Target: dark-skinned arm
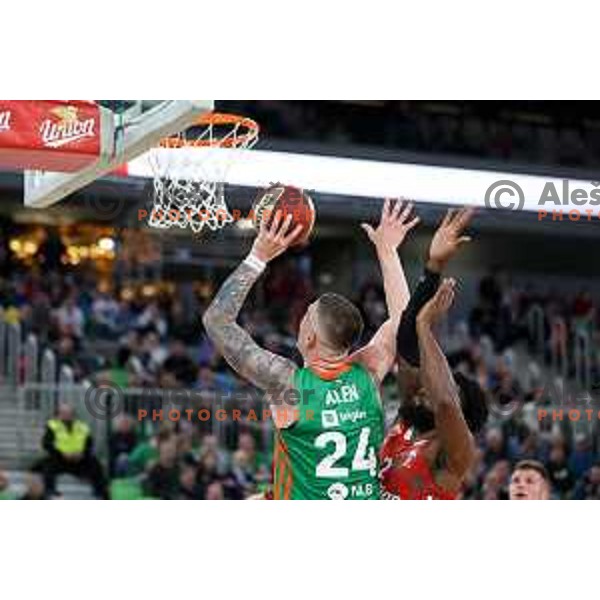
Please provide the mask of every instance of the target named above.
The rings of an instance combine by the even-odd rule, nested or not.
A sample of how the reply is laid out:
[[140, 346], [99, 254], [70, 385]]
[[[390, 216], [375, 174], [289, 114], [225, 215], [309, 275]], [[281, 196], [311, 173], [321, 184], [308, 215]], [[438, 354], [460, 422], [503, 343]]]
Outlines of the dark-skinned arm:
[[474, 208], [463, 208], [457, 211], [449, 210], [440, 224], [431, 242], [425, 268], [402, 316], [397, 338], [397, 351], [398, 357], [403, 359], [414, 367], [418, 367], [420, 362], [419, 347], [416, 328], [417, 316], [426, 303], [433, 298], [439, 287], [441, 275], [449, 262], [464, 243], [470, 242], [470, 237], [462, 235], [469, 224], [474, 214]]
[[432, 328], [436, 321], [447, 312], [454, 299], [454, 280], [446, 279], [442, 283], [434, 298], [426, 305], [417, 318], [417, 330], [420, 350], [421, 378], [434, 413], [436, 432], [445, 458], [444, 469], [453, 478], [455, 484], [459, 484], [470, 468], [474, 459], [475, 451], [475, 443], [463, 415], [458, 390], [448, 363], [436, 339]]
[[410, 298], [408, 305], [403, 313], [398, 331], [397, 340], [397, 355], [414, 367], [418, 367], [420, 363], [419, 346], [416, 328], [417, 316], [426, 303], [434, 296], [439, 286], [440, 278], [440, 274], [431, 271], [425, 267], [423, 274], [419, 279], [417, 285]]

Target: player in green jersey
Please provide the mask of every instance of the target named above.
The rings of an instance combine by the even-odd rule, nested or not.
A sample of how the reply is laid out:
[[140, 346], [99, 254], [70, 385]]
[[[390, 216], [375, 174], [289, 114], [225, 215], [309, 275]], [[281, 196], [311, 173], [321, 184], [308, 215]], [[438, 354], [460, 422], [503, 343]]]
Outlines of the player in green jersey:
[[249, 255], [221, 287], [203, 318], [204, 326], [216, 347], [232, 367], [243, 377], [266, 392], [276, 428], [274, 471], [274, 498], [282, 499], [379, 499], [378, 453], [383, 437], [383, 415], [378, 387], [394, 362], [397, 331], [402, 313], [409, 299], [409, 292], [397, 251], [405, 236], [419, 221], [411, 216], [412, 206], [385, 200], [379, 228], [362, 225], [376, 249], [383, 276], [389, 318], [367, 346], [352, 354], [351, 350], [359, 340], [363, 326], [360, 312], [350, 301], [337, 294], [324, 294], [309, 306], [299, 328], [298, 347], [305, 365], [300, 369], [293, 361], [261, 348], [236, 321], [248, 293], [269, 262], [281, 254], [293, 243], [302, 227], [291, 230], [292, 214], [285, 219], [277, 212], [269, 225], [263, 223]]

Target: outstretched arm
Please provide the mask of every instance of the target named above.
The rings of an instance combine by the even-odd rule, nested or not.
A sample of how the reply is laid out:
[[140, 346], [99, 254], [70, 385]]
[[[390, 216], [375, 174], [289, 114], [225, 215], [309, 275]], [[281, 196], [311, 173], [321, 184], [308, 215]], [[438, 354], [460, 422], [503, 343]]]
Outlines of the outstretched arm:
[[463, 208], [457, 211], [449, 210], [436, 231], [430, 245], [427, 263], [407, 306], [403, 314], [398, 333], [397, 354], [413, 367], [419, 367], [419, 348], [416, 329], [416, 322], [419, 312], [435, 294], [439, 286], [441, 275], [447, 264], [462, 246], [470, 241], [470, 237], [462, 235], [469, 224], [475, 212], [473, 208]]
[[421, 378], [434, 412], [436, 430], [441, 443], [441, 449], [445, 454], [445, 469], [452, 478], [454, 483], [459, 483], [470, 468], [474, 458], [475, 444], [463, 415], [458, 390], [447, 361], [433, 333], [432, 329], [437, 320], [446, 314], [454, 299], [454, 279], [445, 279], [434, 297], [426, 305], [417, 317], [417, 330], [420, 350]]
[[237, 318], [250, 290], [265, 268], [267, 263], [287, 249], [302, 228], [298, 226], [289, 234], [292, 215], [283, 220], [282, 215], [278, 212], [274, 217], [270, 227], [263, 225], [250, 254], [225, 282], [216, 295], [203, 317], [203, 323], [210, 338], [216, 347], [233, 369], [256, 386], [275, 396], [290, 387], [296, 366], [292, 361], [261, 348], [244, 329], [237, 324]]
[[413, 203], [407, 203], [403, 206], [399, 200], [395, 203], [386, 198], [383, 206], [380, 224], [375, 231], [369, 224], [363, 223], [362, 227], [375, 247], [383, 278], [386, 302], [389, 317], [393, 325], [398, 326], [401, 316], [410, 300], [410, 292], [398, 254], [398, 248], [404, 240], [408, 232], [418, 224], [420, 220], [418, 217], [410, 217], [414, 207]]
[[383, 207], [380, 225], [375, 231], [368, 223], [361, 225], [375, 246], [384, 282], [385, 295], [389, 318], [380, 328], [367, 346], [356, 352], [351, 359], [364, 365], [380, 383], [393, 365], [396, 353], [396, 336], [402, 314], [410, 298], [410, 294], [398, 253], [398, 248], [409, 231], [419, 223], [419, 217], [411, 218], [413, 204], [407, 203], [403, 208], [400, 202], [394, 203], [387, 199]]

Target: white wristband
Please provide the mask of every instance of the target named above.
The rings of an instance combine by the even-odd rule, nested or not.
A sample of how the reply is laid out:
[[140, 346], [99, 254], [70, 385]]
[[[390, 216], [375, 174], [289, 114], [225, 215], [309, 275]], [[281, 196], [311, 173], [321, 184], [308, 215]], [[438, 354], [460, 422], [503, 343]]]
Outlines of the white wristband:
[[251, 253], [242, 261], [247, 265], [255, 270], [261, 274], [266, 268], [267, 264], [263, 261]]

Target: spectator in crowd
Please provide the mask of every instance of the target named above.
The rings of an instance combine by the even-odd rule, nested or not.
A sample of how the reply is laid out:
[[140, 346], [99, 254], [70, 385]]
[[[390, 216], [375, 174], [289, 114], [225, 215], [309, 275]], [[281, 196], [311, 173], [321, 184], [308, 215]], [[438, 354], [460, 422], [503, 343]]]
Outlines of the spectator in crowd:
[[180, 462], [186, 465], [190, 465], [196, 467], [198, 464], [198, 459], [194, 447], [194, 442], [193, 433], [190, 429], [186, 431], [181, 431], [176, 435], [177, 445], [177, 452]]
[[586, 434], [580, 433], [575, 436], [575, 447], [569, 458], [569, 467], [575, 478], [579, 480], [591, 469], [594, 463], [594, 455], [590, 438]]
[[148, 328], [152, 328], [160, 338], [164, 338], [167, 333], [167, 323], [162, 314], [157, 301], [151, 301], [139, 316], [136, 323], [137, 328], [143, 330]]
[[255, 489], [256, 482], [250, 462], [248, 454], [243, 450], [239, 449], [233, 454], [232, 469], [232, 476], [236, 486], [244, 497], [251, 495]]
[[131, 350], [125, 346], [120, 346], [118, 350], [112, 366], [108, 369], [100, 372], [96, 374], [95, 378], [98, 383], [102, 383], [113, 384], [122, 389], [135, 386], [136, 381], [132, 366], [130, 365], [131, 355]]
[[600, 461], [592, 466], [590, 470], [586, 473], [583, 479], [578, 483], [575, 495], [575, 499], [588, 500], [600, 500]]
[[85, 322], [85, 318], [83, 312], [77, 304], [77, 297], [75, 291], [71, 291], [62, 306], [56, 312], [56, 317], [60, 333], [66, 336], [71, 336], [80, 339], [83, 337]]
[[252, 474], [262, 476], [266, 466], [264, 456], [256, 451], [256, 443], [253, 435], [248, 432], [241, 432], [238, 438], [238, 450], [242, 451], [244, 455], [244, 459], [248, 468]]
[[160, 338], [156, 330], [152, 326], [144, 332], [142, 344], [141, 360], [146, 380], [154, 381], [159, 372], [161, 366], [166, 357], [166, 351], [161, 343]]
[[158, 449], [159, 455], [157, 462], [150, 467], [144, 480], [143, 485], [144, 491], [151, 497], [168, 500], [177, 499], [180, 491], [180, 480], [181, 470], [177, 458], [177, 443], [176, 436], [171, 436], [168, 440], [162, 441]]
[[95, 329], [95, 333], [100, 337], [111, 337], [119, 333], [118, 321], [119, 313], [119, 305], [116, 299], [106, 292], [99, 292], [94, 299], [91, 309], [91, 316]]
[[193, 466], [186, 466], [181, 470], [180, 479], [179, 495], [178, 498], [184, 500], [200, 500], [204, 498], [204, 492], [202, 488], [198, 483], [197, 478], [197, 469]]
[[10, 481], [7, 473], [0, 469], [0, 500], [4, 500], [15, 499], [14, 495], [10, 489]]
[[109, 443], [109, 473], [112, 478], [125, 476], [129, 469], [129, 457], [137, 444], [137, 435], [135, 431], [134, 423], [131, 417], [123, 415], [116, 420], [114, 429], [111, 433]]
[[48, 421], [42, 443], [46, 456], [36, 464], [34, 470], [43, 474], [47, 495], [56, 495], [56, 477], [62, 473], [68, 473], [80, 478], [90, 480], [97, 498], [108, 499], [109, 495], [106, 477], [103, 468], [94, 452], [92, 436], [88, 424], [76, 418], [73, 408], [62, 401], [58, 407], [57, 416]]
[[40, 258], [40, 262], [44, 265], [44, 269], [48, 272], [63, 269], [62, 259], [65, 254], [65, 247], [58, 232], [54, 229], [48, 228], [45, 232], [44, 239], [38, 248], [37, 254]]
[[228, 470], [228, 459], [227, 454], [223, 449], [219, 447], [217, 436], [209, 434], [204, 436], [202, 439], [200, 450], [200, 456], [205, 456], [209, 454], [213, 455], [215, 459], [215, 468], [216, 472], [219, 476], [223, 476]]
[[507, 447], [502, 430], [499, 428], [490, 428], [485, 435], [485, 447], [483, 461], [488, 469], [492, 467], [497, 462], [501, 460], [505, 460], [509, 458]]
[[219, 481], [214, 481], [208, 485], [206, 490], [205, 497], [206, 500], [221, 500], [225, 499], [224, 489], [222, 483]]
[[565, 448], [563, 444], [557, 444], [551, 449], [547, 469], [553, 490], [560, 499], [567, 499], [575, 483], [575, 479], [568, 466]]
[[47, 500], [46, 490], [43, 479], [39, 474], [31, 472], [27, 474], [26, 484], [26, 488], [21, 500]]
[[76, 342], [73, 336], [67, 335], [62, 335], [56, 345], [56, 355], [59, 369], [66, 366], [72, 369], [75, 379], [79, 380], [85, 370], [81, 363], [80, 356], [77, 350]]
[[174, 339], [170, 344], [168, 353], [161, 366], [160, 382], [162, 387], [184, 387], [188, 388], [192, 386], [196, 379], [197, 368], [190, 356], [185, 345], [181, 339]]
[[228, 394], [235, 390], [236, 384], [236, 380], [235, 376], [223, 371], [217, 371], [209, 366], [207, 365], [201, 365], [198, 371], [198, 375], [195, 384], [194, 384], [197, 389], [204, 390], [221, 390], [223, 393]]
[[521, 444], [518, 455], [524, 459], [536, 460], [539, 462], [545, 462], [545, 453], [540, 441], [540, 437], [537, 431], [528, 431]]
[[511, 463], [507, 460], [500, 460], [495, 463], [492, 469], [495, 478], [498, 494], [498, 498], [503, 500], [508, 499], [509, 495], [508, 489], [509, 487], [511, 472]]
[[201, 454], [198, 471], [198, 480], [200, 484], [204, 489], [208, 489], [211, 483], [222, 480], [227, 474], [227, 472], [219, 473], [217, 458], [217, 452], [209, 450]]
[[146, 440], [140, 440], [129, 456], [128, 463], [128, 475], [137, 475], [143, 472], [159, 458], [159, 449], [162, 443], [171, 439], [175, 434], [171, 422], [165, 422], [160, 424], [159, 428], [155, 435]]

